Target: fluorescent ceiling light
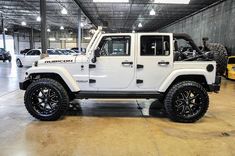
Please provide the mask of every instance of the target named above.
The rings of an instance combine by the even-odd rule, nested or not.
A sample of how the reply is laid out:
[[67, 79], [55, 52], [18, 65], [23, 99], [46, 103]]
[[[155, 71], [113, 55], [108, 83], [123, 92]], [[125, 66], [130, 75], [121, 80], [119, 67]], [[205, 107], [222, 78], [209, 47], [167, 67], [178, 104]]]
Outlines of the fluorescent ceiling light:
[[141, 28], [143, 27], [141, 22], [140, 24], [139, 22], [138, 27]]
[[36, 21], [40, 22], [41, 21], [41, 17], [39, 15], [36, 20]]
[[22, 26], [26, 26], [27, 25], [25, 21], [22, 21], [21, 24]]
[[93, 2], [100, 3], [129, 3], [129, 0], [93, 0]]
[[190, 2], [190, 0], [154, 0], [154, 3], [158, 3], [171, 4], [189, 4]]
[[47, 32], [51, 32], [51, 31], [48, 27]]
[[64, 27], [62, 26], [61, 25], [60, 30], [64, 30]]
[[4, 31], [8, 31], [8, 29], [6, 28], [4, 28]]
[[64, 7], [61, 11], [62, 14], [67, 14], [68, 13], [66, 9]]
[[56, 39], [54, 38], [49, 38], [49, 41], [56, 41]]
[[156, 13], [154, 9], [151, 9], [150, 13], [148, 13], [152, 16], [156, 15]]

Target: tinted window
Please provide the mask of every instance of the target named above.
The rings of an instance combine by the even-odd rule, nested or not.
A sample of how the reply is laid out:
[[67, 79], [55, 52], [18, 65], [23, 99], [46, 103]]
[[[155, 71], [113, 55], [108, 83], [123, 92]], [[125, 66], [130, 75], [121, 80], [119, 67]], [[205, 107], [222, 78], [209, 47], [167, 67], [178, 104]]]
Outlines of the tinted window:
[[228, 64], [235, 64], [235, 58], [231, 58], [228, 60]]
[[99, 45], [101, 56], [126, 56], [130, 55], [130, 37], [128, 36], [114, 36], [110, 37], [103, 37]]
[[28, 52], [27, 55], [40, 55], [41, 54], [39, 50], [32, 50]]
[[141, 56], [162, 56], [169, 55], [170, 53], [170, 40], [169, 36], [142, 36], [141, 39]]

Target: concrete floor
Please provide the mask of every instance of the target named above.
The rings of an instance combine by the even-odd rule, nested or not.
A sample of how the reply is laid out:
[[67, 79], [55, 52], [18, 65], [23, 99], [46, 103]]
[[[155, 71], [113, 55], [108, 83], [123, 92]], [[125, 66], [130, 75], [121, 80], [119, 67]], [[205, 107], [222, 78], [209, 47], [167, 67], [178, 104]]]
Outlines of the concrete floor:
[[76, 155], [83, 156], [101, 156], [145, 156], [172, 155], [189, 156], [193, 155], [198, 156], [204, 155], [209, 156], [219, 155], [224, 156], [235, 156], [235, 81], [223, 80], [221, 94], [210, 94], [210, 107], [208, 112], [204, 118], [198, 122], [193, 124], [185, 124], [175, 123], [170, 121], [156, 109], [149, 109], [151, 100], [89, 100], [79, 101], [82, 111], [71, 109], [62, 120], [54, 122], [41, 122], [36, 120], [27, 113], [23, 103], [23, 96], [24, 92], [18, 89], [18, 84], [19, 78], [23, 76], [24, 69], [17, 69], [14, 64], [4, 63], [0, 62], [0, 156], [27, 156], [48, 155], [71, 156]]

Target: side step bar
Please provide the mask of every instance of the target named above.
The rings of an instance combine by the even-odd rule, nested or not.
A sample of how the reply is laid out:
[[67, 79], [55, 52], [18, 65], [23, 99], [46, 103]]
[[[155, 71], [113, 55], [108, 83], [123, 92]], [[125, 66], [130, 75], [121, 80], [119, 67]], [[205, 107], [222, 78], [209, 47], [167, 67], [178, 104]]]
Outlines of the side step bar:
[[161, 98], [163, 97], [163, 93], [157, 92], [143, 91], [139, 92], [121, 91], [81, 91], [77, 93], [75, 93], [76, 98], [78, 99], [101, 98], [109, 98], [107, 99], [116, 98], [140, 98], [144, 99], [155, 98]]

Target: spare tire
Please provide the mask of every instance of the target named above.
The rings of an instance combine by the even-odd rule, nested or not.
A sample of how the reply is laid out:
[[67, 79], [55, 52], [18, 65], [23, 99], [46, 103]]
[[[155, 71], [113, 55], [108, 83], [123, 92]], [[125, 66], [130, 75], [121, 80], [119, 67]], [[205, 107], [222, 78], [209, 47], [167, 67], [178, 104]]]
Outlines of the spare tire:
[[221, 44], [219, 43], [207, 43], [207, 45], [206, 45], [209, 50], [214, 52], [214, 60], [216, 61], [217, 65], [217, 74], [220, 75], [224, 75], [227, 65], [227, 62], [228, 56], [226, 48]]

